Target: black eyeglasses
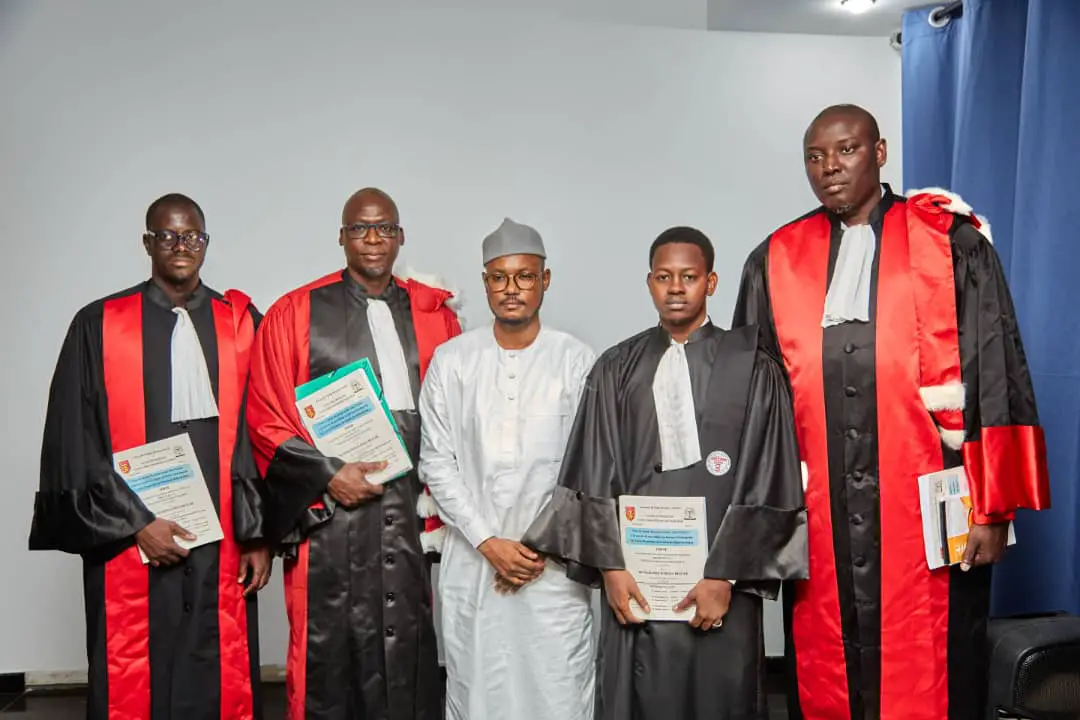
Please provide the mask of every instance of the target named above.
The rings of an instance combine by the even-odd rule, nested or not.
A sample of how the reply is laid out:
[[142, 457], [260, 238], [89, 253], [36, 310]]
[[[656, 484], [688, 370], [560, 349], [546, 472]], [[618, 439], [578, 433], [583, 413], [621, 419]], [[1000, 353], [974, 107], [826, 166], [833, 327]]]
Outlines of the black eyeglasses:
[[360, 240], [367, 237], [371, 229], [375, 229], [376, 233], [381, 237], [385, 239], [391, 239], [396, 237], [401, 229], [400, 225], [389, 223], [355, 223], [342, 228], [348, 238], [354, 240]]
[[148, 231], [143, 237], [151, 238], [163, 249], [171, 251], [180, 243], [189, 250], [196, 253], [203, 251], [209, 243], [210, 237], [207, 232], [193, 231], [178, 233], [168, 230]]
[[489, 274], [484, 272], [484, 279], [490, 291], [495, 292], [501, 292], [507, 289], [512, 278], [518, 289], [525, 291], [533, 289], [536, 285], [540, 274], [529, 271], [523, 271], [512, 274], [497, 272]]

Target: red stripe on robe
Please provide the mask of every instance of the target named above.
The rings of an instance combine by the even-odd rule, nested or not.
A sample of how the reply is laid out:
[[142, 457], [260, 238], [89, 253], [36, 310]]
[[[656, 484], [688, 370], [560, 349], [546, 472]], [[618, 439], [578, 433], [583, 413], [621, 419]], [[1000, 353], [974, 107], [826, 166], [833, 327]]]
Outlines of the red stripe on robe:
[[881, 720], [940, 720], [949, 716], [948, 677], [949, 570], [928, 571], [921, 522], [917, 476], [943, 469], [941, 437], [918, 392], [922, 384], [919, 334], [915, 292], [909, 252], [906, 204], [897, 201], [884, 217], [878, 275], [876, 323], [876, 368], [881, 555]]
[[[314, 444], [299, 418], [293, 402], [295, 387], [310, 380], [310, 296], [313, 291], [343, 281], [342, 271], [335, 271], [287, 294], [271, 307], [259, 333], [275, 333], [262, 341], [273, 348], [275, 362], [260, 362], [254, 370], [261, 386], [273, 389], [277, 397], [267, 399], [274, 407], [269, 414], [258, 408], [249, 420], [258, 468], [265, 475], [278, 446], [294, 436]], [[306, 669], [308, 634], [308, 612], [309, 540], [299, 543], [297, 559], [285, 562], [284, 577], [287, 616], [290, 624], [290, 636], [286, 670], [287, 715], [290, 720], [302, 720], [305, 714], [306, 696]], [[422, 379], [436, 346], [461, 332], [455, 314], [443, 304], [451, 293], [411, 280], [394, 280], [408, 292]], [[425, 531], [430, 531], [442, 523], [437, 517], [425, 519]], [[322, 506], [320, 500], [312, 506]]]
[[[876, 372], [878, 427], [878, 475], [881, 527], [881, 720], [940, 720], [948, 715], [947, 653], [949, 580], [947, 571], [931, 574], [926, 566], [916, 477], [943, 468], [940, 436], [920, 397], [920, 361], [915, 302], [908, 251], [905, 205], [896, 203], [885, 216], [878, 276], [876, 327]], [[810, 581], [798, 583], [792, 629], [802, 710], [807, 720], [834, 720], [850, 716], [848, 685], [840, 616], [830, 501], [830, 488], [822, 363], [822, 317], [826, 292], [831, 228], [827, 215], [818, 214], [780, 230], [771, 238], [768, 264], [770, 295], [779, 341], [792, 382], [801, 450], [808, 467], [807, 507], [810, 526]]]
[[[108, 715], [111, 720], [145, 720], [150, 717], [149, 601], [149, 568], [142, 563], [137, 546], [133, 545], [105, 564], [105, 619]], [[143, 380], [142, 295], [138, 293], [105, 302], [103, 310], [103, 365], [111, 444], [114, 454], [146, 443], [146, 424]]]
[[805, 499], [807, 509], [809, 540], [809, 580], [797, 583], [792, 623], [792, 638], [796, 652], [800, 702], [805, 718], [833, 720], [849, 716], [849, 702], [845, 656], [841, 626], [832, 526], [822, 355], [822, 318], [827, 281], [830, 223], [823, 213], [774, 233], [770, 243], [767, 264], [770, 296], [779, 343], [792, 384], [799, 446], [808, 471]]
[[[253, 323], [245, 311], [238, 333], [234, 324], [237, 320], [229, 306], [215, 299], [212, 303], [218, 346], [219, 461], [219, 515], [225, 539], [219, 545], [218, 619], [219, 627], [221, 717], [241, 720], [253, 717], [246, 607], [238, 577], [240, 551], [233, 532], [231, 467], [250, 346], [253, 338]], [[144, 720], [150, 717], [151, 693], [149, 645], [149, 567], [142, 563], [137, 546], [132, 546], [105, 565], [106, 643], [109, 717], [121, 720]], [[105, 302], [103, 313], [103, 360], [111, 442], [114, 453], [146, 443], [141, 292]]]
[[233, 516], [232, 460], [237, 438], [237, 429], [250, 349], [253, 338], [253, 323], [245, 308], [238, 319], [230, 305], [214, 299], [212, 304], [218, 347], [219, 468], [219, 515], [224, 537], [219, 551], [218, 609], [221, 695], [221, 718], [253, 718], [252, 678], [248, 642], [246, 603], [243, 595], [244, 587], [238, 580], [241, 550], [235, 539]]

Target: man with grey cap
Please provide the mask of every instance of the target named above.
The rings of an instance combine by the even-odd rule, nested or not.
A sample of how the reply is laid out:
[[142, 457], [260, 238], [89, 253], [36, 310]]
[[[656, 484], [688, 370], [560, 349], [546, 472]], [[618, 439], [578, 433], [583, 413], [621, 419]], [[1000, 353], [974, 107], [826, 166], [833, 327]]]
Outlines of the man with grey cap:
[[449, 530], [441, 559], [439, 593], [447, 674], [446, 711], [450, 720], [591, 720], [594, 688], [594, 642], [589, 588], [569, 580], [564, 569], [520, 544], [520, 538], [550, 498], [582, 390], [596, 354], [573, 336], [542, 325], [538, 314], [551, 277], [542, 240], [537, 230], [508, 219], [483, 241], [484, 283], [494, 323], [465, 333], [436, 348], [418, 401], [423, 426], [419, 469]]

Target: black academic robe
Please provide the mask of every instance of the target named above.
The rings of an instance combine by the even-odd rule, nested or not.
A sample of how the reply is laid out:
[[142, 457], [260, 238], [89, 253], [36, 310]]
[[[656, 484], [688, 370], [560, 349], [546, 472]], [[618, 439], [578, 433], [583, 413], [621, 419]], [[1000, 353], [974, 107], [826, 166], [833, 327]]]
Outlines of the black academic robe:
[[782, 356], [792, 385], [802, 458], [808, 464], [808, 505], [811, 578], [784, 588], [786, 653], [789, 661], [789, 714], [791, 718], [912, 720], [981, 719], [986, 689], [986, 627], [989, 608], [990, 567], [929, 571], [922, 536], [917, 476], [963, 464], [972, 488], [974, 521], [1009, 521], [1018, 507], [1044, 507], [1049, 503], [1044, 443], [1011, 299], [997, 256], [969, 216], [942, 210], [949, 196], [932, 193], [908, 201], [887, 188], [869, 220], [877, 239], [872, 278], [870, 320], [821, 328], [825, 296], [836, 265], [842, 233], [839, 219], [820, 208], [778, 230], [747, 259], [732, 325], [755, 324], [762, 329], [763, 343]]
[[[433, 620], [430, 575], [419, 538], [425, 526], [416, 509], [423, 490], [415, 471], [384, 485], [384, 494], [351, 510], [337, 506], [326, 489], [344, 461], [322, 455], [312, 444], [295, 408], [295, 387], [365, 357], [381, 382], [381, 373], [367, 318], [368, 293], [346, 272], [334, 273], [285, 295], [268, 312], [257, 339], [252, 361], [249, 420], [257, 457], [263, 469], [268, 496], [268, 532], [285, 554], [285, 593], [291, 629], [286, 672], [288, 715], [292, 720], [413, 720], [441, 718], [441, 685]], [[454, 313], [443, 304], [450, 294], [418, 283], [394, 281], [379, 298], [389, 305], [407, 363], [416, 402], [423, 372], [436, 345], [461, 331]], [[393, 411], [400, 432], [415, 465], [419, 450], [420, 426], [417, 411]]]
[[[41, 457], [41, 473], [29, 543], [31, 550], [58, 550], [83, 556], [88, 662], [88, 717], [105, 720], [228, 720], [260, 717], [257, 601], [254, 595], [244, 599], [238, 578], [241, 543], [261, 541], [263, 530], [261, 488], [247, 433], [243, 406], [247, 356], [259, 315], [244, 296], [231, 292], [224, 297], [201, 285], [185, 303], [205, 355], [221, 417], [181, 423], [171, 422], [171, 336], [176, 320], [170, 299], [151, 281], [83, 307], [69, 327], [51, 385]], [[155, 568], [142, 563], [132, 536], [154, 518], [113, 468], [112, 453], [184, 433], [189, 435], [225, 534], [224, 541], [195, 548], [179, 565]]]
[[559, 483], [550, 502], [525, 535], [522, 543], [567, 563], [569, 576], [586, 584], [599, 585], [601, 569], [624, 569], [617, 505], [620, 495], [696, 496], [706, 498], [707, 526], [712, 542], [704, 577], [737, 581], [722, 629], [699, 631], [682, 622], [649, 622], [641, 626], [620, 626], [605, 601], [602, 612], [595, 712], [596, 720], [717, 720], [765, 717], [762, 597], [775, 599], [781, 580], [806, 577], [806, 520], [802, 505], [802, 479], [789, 394], [778, 361], [759, 349], [754, 327], [726, 333], [709, 323], [692, 334], [686, 347], [703, 458], [715, 451], [727, 452], [732, 466], [724, 475], [712, 475], [701, 461], [686, 468], [660, 471], [661, 451], [652, 386], [659, 362], [672, 340], [661, 328], [650, 329], [609, 349], [598, 360], [588, 378], [563, 460]]

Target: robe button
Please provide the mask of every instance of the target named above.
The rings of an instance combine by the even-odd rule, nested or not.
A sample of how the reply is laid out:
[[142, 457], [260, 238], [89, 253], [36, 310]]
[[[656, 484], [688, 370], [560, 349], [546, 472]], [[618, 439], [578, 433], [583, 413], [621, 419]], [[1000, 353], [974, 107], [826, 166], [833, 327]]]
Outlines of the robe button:
[[577, 500], [582, 500], [584, 497], [584, 493], [581, 491], [577, 491], [575, 495]]
[[851, 517], [851, 521], [853, 525], [860, 526], [863, 522], [863, 517], [859, 514], [853, 514]]
[[856, 470], [852, 473], [852, 477], [856, 480], [858, 481], [863, 479], [864, 475], [861, 471]]
[[186, 566], [185, 571], [184, 570], [185, 575], [189, 576], [192, 574], [193, 570], [189, 565], [187, 568]]
[[192, 607], [190, 603], [185, 603], [183, 607], [183, 609], [185, 613], [189, 613], [191, 611]]
[[854, 558], [853, 564], [857, 567], [861, 568], [865, 566], [866, 564], [865, 558], [861, 556]]
[[855, 348], [853, 344], [849, 342], [849, 343], [845, 344], [844, 348], [843, 348], [845, 353], [850, 354], [854, 352]]
[[392, 517], [387, 515], [384, 519], [384, 524], [388, 526], [392, 525], [394, 521]]
[[390, 592], [386, 594], [385, 598], [388, 605], [392, 604], [394, 602], [395, 596], [393, 592]]
[[394, 560], [393, 556], [389, 555], [385, 556], [384, 561], [386, 565], [391, 566], [394, 564]]
[[386, 637], [391, 638], [395, 637], [395, 631], [393, 627], [390, 627], [386, 628], [385, 633]]
[[848, 429], [847, 433], [847, 437], [852, 440], [856, 440], [859, 436], [859, 431], [853, 427]]
[[845, 393], [847, 397], [852, 397], [856, 396], [857, 392], [856, 388], [852, 386], [847, 386], [845, 389]]

